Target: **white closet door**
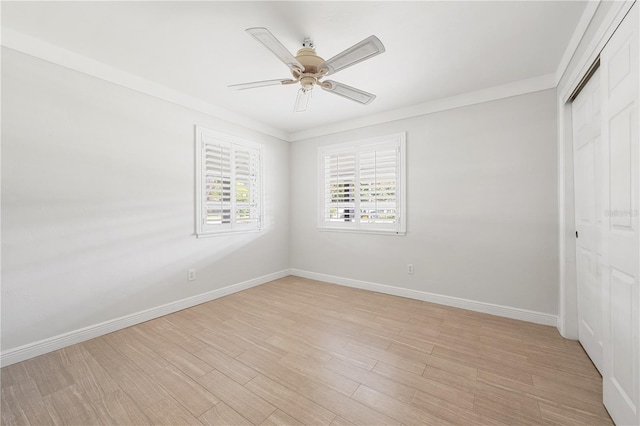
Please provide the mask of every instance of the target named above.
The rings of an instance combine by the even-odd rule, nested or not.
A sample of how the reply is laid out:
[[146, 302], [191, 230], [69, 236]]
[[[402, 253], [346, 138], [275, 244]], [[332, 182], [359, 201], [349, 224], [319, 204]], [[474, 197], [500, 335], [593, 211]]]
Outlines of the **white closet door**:
[[640, 320], [639, 316], [640, 296], [638, 279], [640, 258], [639, 243], [639, 209], [640, 179], [639, 173], [638, 98], [639, 75], [638, 8], [636, 3], [618, 28], [601, 53], [602, 129], [603, 211], [604, 229], [602, 241], [602, 278], [604, 294], [603, 307], [603, 388], [604, 403], [617, 425], [640, 425]]
[[573, 102], [572, 108], [574, 156], [574, 176], [576, 201], [575, 216], [577, 234], [576, 245], [576, 258], [577, 276], [579, 340], [597, 368], [602, 374], [602, 288], [600, 274], [601, 253], [599, 241], [601, 229], [603, 225], [602, 216], [599, 212], [602, 208], [600, 196], [602, 179], [601, 175], [600, 156], [601, 144], [600, 140], [601, 130], [600, 108], [601, 104], [600, 83], [600, 73], [596, 71]]

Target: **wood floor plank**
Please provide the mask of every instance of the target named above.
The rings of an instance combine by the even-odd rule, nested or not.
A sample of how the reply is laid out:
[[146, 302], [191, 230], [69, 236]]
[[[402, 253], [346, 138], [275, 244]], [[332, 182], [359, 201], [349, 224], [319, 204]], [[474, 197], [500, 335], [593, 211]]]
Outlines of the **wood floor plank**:
[[359, 353], [365, 356], [370, 357], [379, 361], [417, 375], [421, 375], [426, 367], [426, 363], [422, 363], [404, 358], [396, 354], [363, 345], [355, 342], [347, 344], [346, 349]]
[[121, 390], [116, 391], [107, 395], [100, 399], [92, 401], [92, 405], [97, 416], [104, 425], [152, 425], [151, 421], [125, 392]]
[[74, 382], [88, 397], [92, 401], [99, 400], [112, 393], [120, 390], [120, 388], [112, 378], [82, 345], [73, 345], [56, 352], [72, 377]]
[[99, 423], [98, 417], [89, 400], [76, 384], [60, 389], [43, 397], [44, 402], [48, 412], [54, 424], [91, 425]]
[[245, 384], [259, 374], [257, 371], [248, 366], [213, 347], [206, 347], [195, 352], [195, 356], [196, 356], [209, 364], [219, 371], [226, 375], [240, 384]]
[[238, 342], [237, 339], [232, 339], [221, 333], [206, 329], [198, 332], [194, 336], [210, 346], [215, 348], [233, 358], [234, 358], [250, 349], [247, 342]]
[[15, 386], [28, 381], [31, 380], [27, 371], [25, 367], [25, 362], [19, 363], [4, 367], [0, 371], [0, 385], [2, 388], [10, 386]]
[[0, 412], [3, 425], [45, 425], [53, 422], [45, 404], [34, 382], [28, 377], [24, 382], [9, 386], [2, 383]]
[[354, 424], [339, 416], [336, 416], [330, 425], [331, 426], [355, 426]]
[[238, 426], [253, 426], [253, 424], [241, 415], [226, 404], [221, 401], [213, 407], [200, 416], [199, 419], [203, 424], [213, 426], [225, 426], [229, 425]]
[[407, 346], [412, 348], [418, 350], [428, 353], [432, 352], [436, 339], [428, 336], [413, 337], [416, 335], [412, 334], [411, 336], [403, 335], [404, 330], [401, 334], [392, 337], [391, 339], [397, 344]]
[[532, 379], [534, 376], [543, 377], [551, 381], [576, 387], [591, 391], [602, 395], [602, 377], [588, 377], [569, 373], [537, 365], [533, 366], [531, 365], [527, 365], [527, 369], [532, 375]]
[[451, 423], [464, 426], [469, 425], [498, 426], [503, 426], [507, 424], [491, 418], [485, 417], [477, 413], [472, 409], [464, 409], [455, 403], [437, 398], [432, 395], [426, 393], [418, 390], [411, 404], [419, 408]]
[[68, 387], [74, 384], [73, 378], [66, 368], [56, 352], [53, 352], [33, 358], [24, 362], [24, 366], [29, 376], [35, 383], [40, 393], [40, 395], [44, 397], [57, 391]]
[[[25, 411], [21, 406], [20, 395], [16, 395], [16, 392], [20, 392], [21, 390], [20, 386], [3, 386], [1, 391], [0, 400], [0, 424], [5, 425], [28, 425], [30, 422]], [[40, 398], [39, 393], [36, 398]], [[48, 422], [52, 421], [49, 417]]]
[[214, 395], [181, 371], [174, 367], [168, 367], [157, 372], [151, 376], [165, 391], [177, 401], [181, 403], [194, 417], [198, 417], [211, 408], [220, 401]]
[[411, 403], [416, 392], [415, 388], [408, 386], [366, 369], [355, 366], [338, 358], [334, 358], [324, 364], [330, 369], [351, 379], [356, 382], [367, 386], [378, 391], [386, 394], [404, 402]]
[[256, 348], [246, 352], [237, 357], [239, 361], [249, 366], [263, 375], [293, 390], [297, 389], [299, 385], [307, 380], [306, 377], [291, 369], [279, 363], [280, 357], [266, 351], [260, 348]]
[[197, 312], [198, 305], [190, 309], [186, 309], [181, 311], [170, 314], [164, 317], [170, 324], [189, 336], [192, 336], [197, 333], [206, 329], [202, 322], [207, 323], [211, 320], [204, 320], [202, 315]]
[[332, 349], [331, 352], [333, 358], [340, 359], [344, 361], [357, 367], [366, 369], [370, 371], [374, 367], [377, 362], [377, 360], [347, 348], [338, 348], [336, 349]]
[[170, 397], [166, 397], [144, 409], [144, 413], [151, 421], [153, 425], [157, 425], [174, 426], [179, 425], [183, 426], [188, 425], [199, 426], [204, 425], [178, 402]]
[[329, 425], [335, 416], [335, 414], [304, 397], [298, 392], [293, 391], [278, 383], [260, 374], [246, 385], [252, 391], [297, 420], [305, 424], [322, 425]]
[[363, 385], [359, 387], [354, 394], [353, 398], [377, 410], [382, 412], [406, 425], [450, 425], [451, 423], [417, 407], [404, 403], [386, 395], [376, 391]]
[[327, 361], [332, 358], [332, 354], [308, 343], [304, 340], [290, 335], [287, 336], [279, 334], [274, 334], [266, 341], [288, 353], [293, 353], [308, 358], [312, 358], [320, 361]]
[[373, 370], [377, 373], [399, 382], [407, 386], [413, 387], [435, 397], [448, 401], [457, 403], [461, 408], [473, 408], [474, 394], [468, 391], [461, 390], [453, 386], [410, 373], [392, 366], [379, 362]]
[[474, 400], [474, 411], [482, 416], [499, 421], [506, 424], [515, 424], [538, 425], [542, 423], [542, 419], [537, 401], [522, 394], [498, 387], [482, 382], [478, 382], [477, 389]]
[[304, 426], [304, 424], [280, 410], [277, 410], [267, 418], [260, 426]]
[[147, 374], [152, 374], [170, 365], [166, 360], [151, 349], [152, 344], [145, 339], [141, 338], [139, 334], [134, 332], [130, 327], [116, 332], [105, 335], [104, 338], [111, 346], [135, 364], [139, 368]]
[[524, 368], [525, 364], [514, 366], [507, 363], [484, 358], [478, 354], [451, 349], [436, 345], [432, 353], [433, 356], [451, 360], [462, 364], [469, 365], [477, 369], [500, 375], [515, 380], [519, 381], [525, 384], [533, 384], [532, 375]]
[[344, 395], [319, 383], [308, 381], [302, 387], [303, 394], [314, 402], [339, 416], [356, 425], [366, 426], [371, 425], [400, 425], [400, 422], [362, 403]]
[[80, 344], [102, 367], [106, 371], [112, 375], [131, 369], [137, 369], [134, 363], [123, 355], [109, 344], [104, 336], [96, 338], [86, 341]]
[[296, 277], [287, 277], [0, 369], [1, 404], [0, 418], [3, 425], [54, 424], [135, 424], [328, 425], [447, 424], [496, 426], [513, 425], [612, 425], [602, 402], [602, 380], [579, 343], [561, 338], [556, 328]]
[[162, 336], [167, 340], [189, 352], [193, 353], [208, 346], [207, 344], [189, 334], [184, 330], [168, 320], [169, 316], [162, 317], [140, 324], [135, 327], [144, 330], [150, 330]]
[[127, 393], [141, 409], [145, 409], [150, 406], [167, 397], [168, 395], [158, 383], [138, 368], [134, 368], [123, 371], [117, 371], [112, 374], [113, 379], [118, 383], [119, 387]]
[[427, 367], [431, 366], [450, 373], [461, 376], [470, 380], [475, 380], [477, 377], [477, 368], [449, 359], [436, 356], [431, 356], [427, 362]]
[[244, 387], [215, 369], [214, 371], [197, 379], [199, 383], [221, 400], [256, 425], [261, 423], [274, 412], [276, 408], [258, 395], [250, 390], [252, 387]]
[[132, 329], [145, 339], [151, 349], [170, 363], [191, 377], [196, 378], [205, 374], [211, 371], [214, 368], [201, 359], [174, 343], [152, 330], [136, 327]]
[[537, 385], [528, 385], [523, 383], [490, 373], [479, 371], [478, 380], [494, 386], [503, 388], [512, 392], [517, 392], [522, 394], [531, 396], [536, 400], [541, 400], [551, 402], [559, 402], [567, 406], [593, 414], [605, 418], [609, 417], [603, 405], [599, 404], [600, 396], [591, 392], [592, 397], [587, 396], [585, 391], [580, 392], [574, 387], [575, 392], [568, 391], [567, 387], [562, 387], [555, 385], [542, 385], [540, 380]]
[[324, 366], [324, 363], [320, 363], [310, 358], [307, 358], [294, 353], [290, 353], [280, 359], [279, 363], [298, 372], [302, 375], [316, 381], [323, 383], [329, 387], [348, 396], [352, 395], [354, 391], [358, 388], [359, 383], [351, 379]]
[[261, 340], [266, 340], [270, 338], [273, 333], [269, 332], [253, 326], [245, 322], [241, 321], [235, 318], [224, 321], [224, 323], [228, 328], [231, 331], [247, 338], [250, 337]]
[[428, 365], [423, 374], [423, 377], [454, 387], [468, 393], [475, 393], [477, 389], [475, 378], [471, 379]]
[[602, 393], [589, 390], [567, 383], [560, 383], [548, 377], [543, 376], [533, 375], [534, 386], [540, 389], [539, 395], [543, 395], [547, 391], [549, 396], [555, 399], [557, 394], [569, 394], [577, 399], [593, 404], [599, 402], [602, 397]]
[[430, 354], [433, 348], [433, 345], [429, 345], [429, 350], [427, 351], [422, 350], [403, 344], [393, 342], [386, 351], [388, 352], [409, 360], [415, 361], [421, 364], [426, 364], [430, 358]]
[[542, 418], [547, 421], [551, 422], [558, 425], [572, 425], [576, 426], [593, 425], [611, 425], [615, 424], [610, 419], [597, 416], [568, 407], [549, 403], [540, 402], [539, 406]]
[[561, 356], [549, 354], [531, 353], [527, 358], [527, 360], [530, 364], [539, 365], [574, 374], [583, 376], [596, 378], [600, 376], [599, 372], [589, 360], [585, 359], [569, 359]]

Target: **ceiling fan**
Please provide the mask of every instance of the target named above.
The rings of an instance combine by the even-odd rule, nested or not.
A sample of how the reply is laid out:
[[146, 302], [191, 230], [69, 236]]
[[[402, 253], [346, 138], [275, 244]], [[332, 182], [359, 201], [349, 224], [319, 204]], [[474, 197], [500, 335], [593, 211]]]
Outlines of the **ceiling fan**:
[[305, 38], [295, 58], [274, 35], [265, 28], [258, 27], [245, 29], [248, 33], [270, 50], [290, 69], [293, 78], [269, 80], [229, 85], [228, 87], [241, 90], [274, 85], [287, 85], [300, 83], [301, 87], [298, 92], [294, 110], [299, 113], [306, 110], [312, 90], [316, 85], [326, 91], [346, 98], [362, 104], [367, 104], [375, 100], [375, 95], [347, 85], [330, 80], [320, 80], [325, 76], [330, 75], [384, 52], [385, 48], [379, 39], [373, 35], [367, 38], [329, 59], [325, 60], [316, 54], [313, 43], [309, 38]]

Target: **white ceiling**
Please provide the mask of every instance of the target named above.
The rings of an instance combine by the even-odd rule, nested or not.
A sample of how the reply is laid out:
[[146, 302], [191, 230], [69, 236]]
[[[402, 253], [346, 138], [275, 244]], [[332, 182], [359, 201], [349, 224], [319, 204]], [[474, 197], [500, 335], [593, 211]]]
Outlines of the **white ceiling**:
[[[2, 25], [198, 98], [289, 133], [331, 124], [526, 79], [555, 73], [586, 5], [584, 1], [472, 2], [359, 2], [183, 2], [12, 2], [2, 1]], [[239, 91], [226, 88], [228, 84], [289, 77], [288, 69], [270, 52], [243, 31], [246, 27], [267, 27], [294, 55], [306, 35], [313, 39], [318, 55], [326, 59], [372, 34], [376, 35], [386, 47], [385, 53], [335, 74], [331, 79], [374, 93], [378, 96], [371, 105], [364, 106], [317, 89], [306, 113], [293, 113], [297, 86], [275, 86]]]

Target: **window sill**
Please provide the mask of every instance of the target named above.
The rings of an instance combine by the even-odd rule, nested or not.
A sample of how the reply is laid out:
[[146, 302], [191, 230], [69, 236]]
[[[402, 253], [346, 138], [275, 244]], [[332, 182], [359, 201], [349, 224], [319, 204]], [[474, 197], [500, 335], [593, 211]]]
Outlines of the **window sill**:
[[318, 227], [317, 230], [321, 232], [334, 232], [345, 233], [368, 234], [386, 235], [395, 236], [405, 236], [407, 231], [395, 231], [385, 230], [363, 229], [358, 229], [336, 228]]
[[242, 234], [257, 233], [263, 231], [264, 227], [259, 229], [241, 230], [232, 230], [216, 232], [206, 233], [197, 233], [195, 234], [197, 238], [205, 238], [231, 235]]

